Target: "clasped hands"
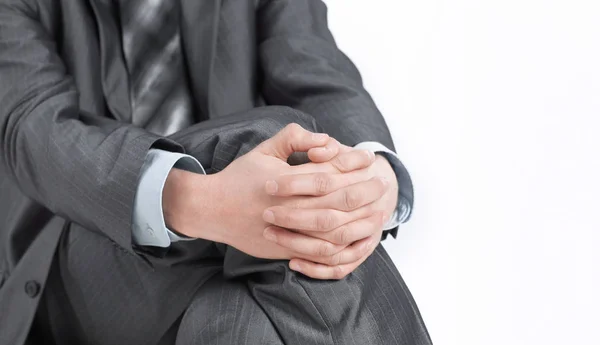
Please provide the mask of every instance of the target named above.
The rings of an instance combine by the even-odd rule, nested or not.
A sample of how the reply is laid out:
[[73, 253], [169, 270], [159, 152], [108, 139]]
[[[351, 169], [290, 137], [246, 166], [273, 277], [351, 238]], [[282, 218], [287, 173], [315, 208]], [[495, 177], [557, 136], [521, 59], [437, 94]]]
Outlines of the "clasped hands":
[[[167, 226], [185, 235], [228, 244], [252, 256], [269, 259], [289, 259], [291, 269], [317, 279], [341, 279], [354, 270], [371, 255], [380, 241], [384, 225], [396, 208], [398, 188], [394, 172], [386, 159], [364, 150], [355, 150], [339, 143], [325, 134], [312, 133], [295, 124], [291, 124], [247, 154], [237, 159], [220, 172], [210, 175], [201, 175], [175, 169], [170, 173], [163, 191], [163, 209]], [[286, 161], [293, 152], [307, 152], [311, 162], [291, 167]]]

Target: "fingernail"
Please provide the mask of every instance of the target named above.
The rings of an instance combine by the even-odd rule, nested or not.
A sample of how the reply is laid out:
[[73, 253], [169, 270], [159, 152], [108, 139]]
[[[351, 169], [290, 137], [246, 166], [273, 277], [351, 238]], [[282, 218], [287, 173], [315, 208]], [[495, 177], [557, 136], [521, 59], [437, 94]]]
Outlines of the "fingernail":
[[329, 147], [325, 146], [326, 147], [320, 147], [313, 149], [316, 150], [318, 152], [320, 152], [325, 153], [329, 151]]
[[272, 180], [268, 180], [265, 185], [266, 192], [271, 195], [273, 195], [277, 193], [278, 189], [278, 185], [276, 181]]
[[372, 151], [367, 150], [367, 152], [366, 150], [368, 156], [371, 162], [372, 161], [375, 159], [375, 153]]
[[386, 186], [390, 183], [389, 182], [388, 179], [384, 177], [379, 177], [379, 178], [385, 187]]
[[372, 245], [373, 241], [371, 240], [368, 241], [368, 242], [363, 245], [361, 249], [363, 253], [364, 252], [367, 252]]
[[268, 240], [273, 242], [277, 242], [277, 238], [275, 232], [275, 231], [270, 228], [266, 228], [263, 233], [263, 236]]
[[312, 139], [315, 141], [322, 141], [326, 140], [329, 136], [327, 134], [323, 133], [313, 133], [312, 135]]
[[265, 210], [263, 214], [263, 220], [269, 223], [273, 223], [275, 219], [274, 213], [273, 212], [269, 210]]
[[298, 272], [302, 272], [300, 271], [302, 270], [300, 265], [296, 262], [290, 262], [290, 266], [289, 264], [290, 269]]

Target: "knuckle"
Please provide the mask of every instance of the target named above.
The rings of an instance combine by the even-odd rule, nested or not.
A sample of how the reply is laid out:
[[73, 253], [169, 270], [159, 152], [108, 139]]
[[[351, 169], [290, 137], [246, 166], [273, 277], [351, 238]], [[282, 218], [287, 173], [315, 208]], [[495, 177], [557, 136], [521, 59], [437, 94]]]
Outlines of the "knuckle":
[[371, 203], [366, 205], [361, 208], [361, 211], [364, 210], [364, 214], [368, 216], [368, 215], [372, 215], [378, 211], [378, 207], [375, 203]]
[[326, 194], [329, 190], [332, 184], [332, 180], [331, 177], [324, 173], [320, 173], [316, 175], [314, 179], [314, 183], [315, 189], [318, 194]]
[[374, 215], [364, 220], [367, 226], [371, 228], [378, 227], [379, 225], [380, 220], [382, 217], [380, 212], [375, 212]]
[[318, 256], [322, 256], [326, 257], [330, 256], [333, 250], [333, 248], [332, 244], [326, 241], [321, 241], [319, 245], [316, 247]]
[[342, 266], [338, 265], [334, 267], [333, 275], [334, 279], [340, 280], [341, 279], [345, 278], [348, 273]]
[[291, 123], [287, 125], [286, 125], [285, 129], [288, 131], [292, 132], [297, 131], [301, 129], [301, 126], [299, 124], [295, 123]]
[[339, 254], [331, 255], [328, 259], [328, 265], [333, 266], [338, 266], [341, 262], [341, 254], [337, 253]]
[[359, 194], [354, 191], [350, 189], [351, 190], [345, 190], [343, 194], [343, 202], [345, 209], [349, 210], [353, 210], [356, 208], [360, 206], [361, 198]]
[[332, 164], [339, 170], [343, 172], [345, 172], [348, 170], [347, 167], [347, 163], [345, 159], [343, 158], [346, 156], [342, 155], [338, 155], [333, 159]]
[[341, 227], [337, 229], [337, 231], [334, 239], [337, 244], [344, 244], [348, 243], [349, 237], [349, 227], [345, 225]]
[[295, 138], [295, 139], [301, 136], [303, 130], [301, 126], [296, 123], [293, 123], [289, 124], [285, 127], [286, 135], [290, 136], [291, 138]]
[[316, 230], [320, 230], [324, 231], [329, 230], [333, 228], [336, 222], [335, 217], [331, 212], [324, 212], [316, 217]]

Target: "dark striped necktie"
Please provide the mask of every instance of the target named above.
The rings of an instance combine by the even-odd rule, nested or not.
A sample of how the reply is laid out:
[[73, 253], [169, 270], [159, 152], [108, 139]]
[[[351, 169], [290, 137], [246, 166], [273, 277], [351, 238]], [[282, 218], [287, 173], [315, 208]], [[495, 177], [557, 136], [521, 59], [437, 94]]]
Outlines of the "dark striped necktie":
[[186, 76], [181, 46], [180, 25], [178, 1], [172, 0], [119, 0], [120, 17], [122, 30], [123, 49], [127, 67], [130, 77], [130, 97], [132, 108], [132, 123], [161, 135], [168, 135], [187, 127], [194, 122], [192, 111], [192, 102]]

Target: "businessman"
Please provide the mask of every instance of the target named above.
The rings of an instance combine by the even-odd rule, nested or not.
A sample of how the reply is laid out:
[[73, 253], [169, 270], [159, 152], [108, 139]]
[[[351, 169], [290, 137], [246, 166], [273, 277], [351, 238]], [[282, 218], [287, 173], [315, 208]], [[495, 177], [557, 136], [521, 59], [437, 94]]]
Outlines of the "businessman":
[[416, 305], [380, 241], [410, 217], [413, 198], [410, 176], [396, 155], [387, 126], [367, 92], [354, 65], [338, 49], [327, 26], [325, 5], [317, 0], [1, 0], [0, 5], [0, 344], [432, 344]]

